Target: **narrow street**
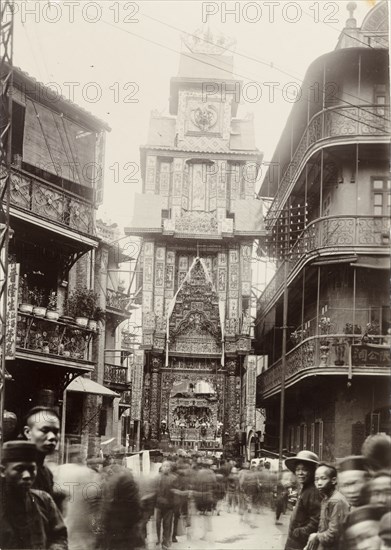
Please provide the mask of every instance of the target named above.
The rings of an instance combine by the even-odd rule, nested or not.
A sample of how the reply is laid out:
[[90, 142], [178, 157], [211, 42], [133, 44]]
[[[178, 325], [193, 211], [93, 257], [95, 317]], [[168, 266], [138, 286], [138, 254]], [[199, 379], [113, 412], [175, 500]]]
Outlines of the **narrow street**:
[[[206, 540], [202, 539], [203, 535], [202, 526], [203, 516], [197, 515], [192, 517], [192, 526], [188, 534], [178, 537], [178, 542], [172, 544], [171, 550], [281, 550], [284, 546], [288, 529], [290, 513], [286, 514], [280, 518], [282, 525], [275, 525], [274, 512], [269, 509], [264, 509], [258, 514], [251, 514], [248, 522], [243, 521], [238, 513], [227, 513], [224, 509], [219, 516], [212, 515], [212, 530]], [[151, 521], [148, 527], [148, 550], [153, 550], [157, 549], [154, 525]]]

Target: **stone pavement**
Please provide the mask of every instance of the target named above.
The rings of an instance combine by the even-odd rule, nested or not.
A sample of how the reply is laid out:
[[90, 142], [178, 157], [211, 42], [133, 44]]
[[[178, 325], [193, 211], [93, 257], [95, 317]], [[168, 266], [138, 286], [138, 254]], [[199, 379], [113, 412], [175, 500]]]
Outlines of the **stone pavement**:
[[[239, 514], [222, 511], [220, 516], [212, 515], [211, 520], [212, 529], [204, 540], [203, 535], [203, 516], [197, 515], [192, 517], [192, 526], [187, 534], [178, 538], [178, 542], [172, 544], [170, 550], [283, 550], [288, 531], [289, 515], [281, 516], [282, 525], [275, 525], [274, 511], [264, 508], [260, 514], [251, 514], [247, 521], [243, 521]], [[155, 533], [152, 524], [150, 524], [148, 549], [157, 550]]]

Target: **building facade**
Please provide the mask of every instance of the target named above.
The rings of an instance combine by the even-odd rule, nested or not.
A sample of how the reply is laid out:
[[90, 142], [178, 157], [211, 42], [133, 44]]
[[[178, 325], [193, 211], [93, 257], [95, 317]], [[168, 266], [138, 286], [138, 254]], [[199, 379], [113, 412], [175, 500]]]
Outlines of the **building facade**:
[[[10, 219], [12, 235], [9, 246], [9, 261], [6, 354], [7, 375], [4, 406], [7, 412], [16, 415], [18, 422], [5, 437], [15, 436], [23, 424], [23, 416], [33, 405], [45, 405], [57, 407], [62, 419], [62, 435], [75, 433], [70, 425], [74, 420], [64, 402], [64, 390], [78, 377], [96, 378], [95, 350], [100, 331], [90, 325], [77, 325], [73, 319], [66, 315], [70, 296], [76, 286], [94, 289], [94, 254], [100, 242], [95, 225], [95, 211], [101, 201], [103, 186], [104, 142], [107, 125], [73, 103], [55, 95], [52, 91], [18, 68], [14, 68], [12, 98], [12, 162], [10, 188]], [[85, 385], [75, 391], [80, 394], [77, 420], [79, 441], [88, 446], [90, 409], [84, 394], [88, 394]], [[112, 397], [117, 394], [96, 383], [95, 390]], [[88, 316], [94, 318], [95, 309]]]
[[391, 322], [389, 304], [390, 204], [389, 144], [390, 140], [388, 25], [387, 2], [380, 2], [367, 15], [359, 29], [352, 12], [335, 50], [315, 60], [308, 69], [303, 83], [301, 99], [295, 103], [273, 157], [273, 161], [260, 192], [273, 199], [267, 217], [269, 251], [279, 261], [276, 273], [259, 299], [256, 324], [257, 352], [268, 356], [270, 366], [257, 378], [257, 405], [266, 409], [265, 448], [278, 451], [283, 346], [282, 342], [285, 280], [287, 285], [287, 344], [285, 380], [284, 450], [295, 453], [302, 449], [313, 450], [324, 460], [332, 461], [341, 456], [358, 453], [366, 435], [380, 431], [390, 433], [389, 401], [390, 351]]
[[213, 37], [201, 36], [188, 40], [181, 56], [178, 76], [170, 80], [170, 116], [152, 113], [148, 141], [140, 150], [144, 192], [136, 197], [133, 220], [126, 233], [142, 237], [140, 266], [142, 290], [142, 347], [144, 352], [142, 440], [145, 446], [172, 446], [207, 450], [238, 449], [240, 444], [241, 422], [244, 359], [251, 349], [250, 324], [251, 266], [252, 242], [262, 229], [262, 203], [254, 197], [254, 187], [262, 154], [255, 148], [252, 118], [236, 118], [242, 84], [233, 76], [233, 58], [226, 53], [227, 43], [214, 44]]

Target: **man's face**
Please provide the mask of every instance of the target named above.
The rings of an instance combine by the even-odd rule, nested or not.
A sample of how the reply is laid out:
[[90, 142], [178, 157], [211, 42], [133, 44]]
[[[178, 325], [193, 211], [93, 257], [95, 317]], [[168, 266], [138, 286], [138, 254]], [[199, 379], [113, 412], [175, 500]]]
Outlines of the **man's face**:
[[336, 477], [331, 477], [331, 473], [329, 469], [325, 466], [320, 466], [322, 467], [317, 468], [315, 474], [315, 485], [321, 494], [329, 494], [333, 489], [336, 483]]
[[348, 501], [349, 504], [353, 506], [358, 506], [360, 502], [361, 491], [366, 483], [368, 475], [367, 472], [360, 470], [349, 470], [338, 473], [338, 485], [339, 489]]
[[28, 419], [28, 426], [25, 426], [24, 432], [27, 439], [32, 441], [36, 445], [37, 450], [47, 455], [54, 452], [59, 439], [60, 427], [60, 423], [58, 418], [46, 411], [39, 411]]
[[35, 479], [36, 475], [36, 466], [35, 462], [8, 462], [4, 467], [4, 475], [6, 482], [12, 489], [19, 492], [23, 491], [26, 492], [32, 485]]
[[379, 550], [380, 546], [380, 539], [378, 535], [379, 522], [371, 520], [367, 520], [351, 526], [347, 529], [345, 534], [347, 545], [347, 550]]
[[303, 485], [304, 484], [308, 481], [310, 477], [311, 471], [307, 465], [303, 463], [298, 463], [295, 469], [295, 474], [297, 479], [299, 483]]
[[369, 503], [373, 505], [378, 505], [387, 507], [387, 509], [391, 509], [391, 477], [387, 476], [380, 476], [370, 481], [370, 498]]

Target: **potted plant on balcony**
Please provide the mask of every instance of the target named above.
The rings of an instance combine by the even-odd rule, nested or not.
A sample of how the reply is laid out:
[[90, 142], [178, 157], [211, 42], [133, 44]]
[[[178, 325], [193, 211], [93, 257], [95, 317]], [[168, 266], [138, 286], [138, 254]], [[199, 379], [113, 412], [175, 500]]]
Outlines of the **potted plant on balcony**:
[[354, 325], [351, 323], [346, 323], [345, 326], [344, 331], [343, 331], [346, 336], [345, 338], [346, 342], [350, 345], [357, 342], [358, 340], [353, 337], [353, 335], [361, 335], [362, 331], [361, 326], [356, 324]]
[[308, 333], [306, 329], [296, 329], [295, 331], [290, 334], [291, 341], [293, 342], [295, 346], [299, 344], [301, 342], [308, 337]]
[[46, 317], [51, 320], [57, 321], [59, 317], [59, 312], [57, 308], [57, 295], [56, 291], [52, 290], [50, 291], [46, 314]]
[[84, 287], [80, 287], [75, 289], [68, 297], [66, 308], [66, 314], [75, 318], [76, 324], [83, 327], [87, 327], [89, 319], [93, 317], [93, 314], [96, 308], [97, 296], [95, 292]]
[[34, 286], [32, 290], [30, 291], [31, 299], [33, 306], [33, 314], [38, 317], [45, 317], [46, 312], [46, 308], [43, 304], [44, 300], [44, 290], [38, 287], [39, 286]]
[[94, 310], [92, 318], [89, 319], [88, 326], [89, 329], [96, 331], [98, 326], [98, 322], [103, 322], [105, 319], [106, 313], [103, 309], [98, 306]]
[[122, 279], [120, 279], [118, 283], [117, 289], [120, 294], [124, 293], [126, 288], [125, 283], [126, 282]]
[[27, 277], [29, 276], [25, 272], [21, 278], [20, 276], [19, 291], [19, 310], [24, 313], [32, 313], [34, 307], [32, 301], [33, 297], [31, 292], [28, 287]]
[[320, 347], [320, 351], [321, 365], [326, 367], [329, 354], [330, 347], [330, 343], [329, 336], [331, 328], [331, 323], [330, 318], [326, 317], [321, 317], [319, 325], [320, 333], [321, 337], [319, 341]]
[[374, 339], [373, 335], [379, 335], [380, 333], [380, 326], [378, 322], [376, 321], [372, 321], [368, 323], [367, 323], [365, 331], [362, 338], [362, 343], [377, 344], [381, 343], [379, 337], [375, 338]]

